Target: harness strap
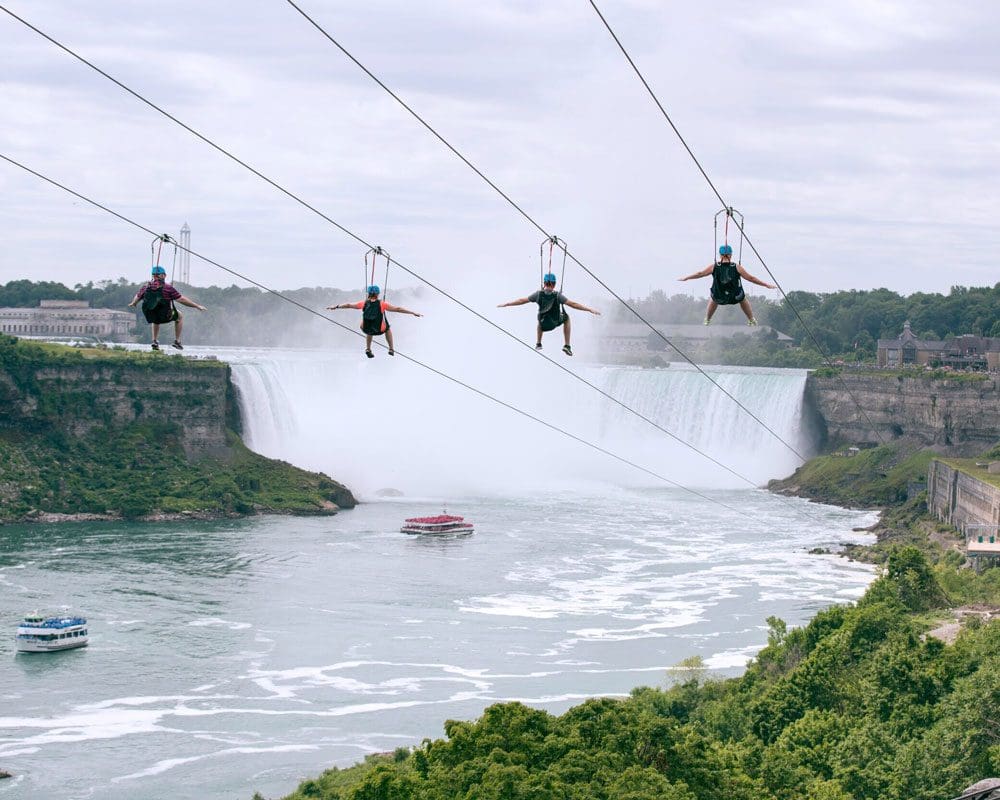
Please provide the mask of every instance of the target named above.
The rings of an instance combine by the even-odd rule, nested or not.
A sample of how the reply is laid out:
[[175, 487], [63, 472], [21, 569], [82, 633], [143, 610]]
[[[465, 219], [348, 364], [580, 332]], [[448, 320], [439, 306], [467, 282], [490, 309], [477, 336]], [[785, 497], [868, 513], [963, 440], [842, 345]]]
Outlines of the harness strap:
[[[364, 259], [364, 277], [365, 281], [364, 292], [367, 299], [367, 286], [374, 285], [375, 279], [375, 274], [378, 256], [384, 256], [386, 260], [385, 272], [381, 295], [379, 301], [381, 303], [385, 301], [388, 291], [388, 285], [389, 271], [391, 260], [390, 254], [380, 246], [376, 246], [365, 252]], [[371, 269], [369, 273], [368, 258], [370, 254], [372, 258]], [[385, 310], [382, 317], [386, 318]]]
[[545, 245], [549, 244], [548, 265], [548, 272], [552, 274], [552, 262], [553, 252], [556, 246], [561, 247], [563, 254], [562, 265], [559, 278], [557, 291], [561, 293], [563, 288], [566, 268], [567, 252], [566, 243], [556, 236], [552, 236], [542, 241], [540, 245], [540, 284], [544, 284], [544, 275], [545, 271], [544, 252]]
[[[733, 207], [727, 206], [716, 213], [714, 220], [714, 241], [713, 262], [717, 262], [719, 258], [718, 229], [718, 216], [725, 213], [724, 234], [724, 245], [728, 245], [728, 230], [730, 217], [735, 223], [740, 231], [740, 239], [737, 252], [736, 263], [742, 263], [742, 247], [745, 236], [744, 231], [744, 219], [743, 214]], [[737, 224], [736, 215], [740, 218]]]

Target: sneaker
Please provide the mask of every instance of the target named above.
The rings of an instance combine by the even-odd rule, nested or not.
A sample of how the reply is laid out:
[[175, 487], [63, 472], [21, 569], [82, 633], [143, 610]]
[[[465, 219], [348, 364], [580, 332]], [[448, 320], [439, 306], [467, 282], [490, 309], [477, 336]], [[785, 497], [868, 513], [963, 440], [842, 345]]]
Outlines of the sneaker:
[[759, 324], [758, 323], [756, 319], [751, 317], [747, 322], [748, 327], [749, 326], [756, 326]]
[[365, 353], [368, 358], [374, 358], [374, 353], [370, 350], [366, 350]]
[[567, 344], [563, 346], [562, 351], [568, 356], [572, 356], [573, 354], [571, 347], [569, 344]]
[[705, 317], [704, 321], [703, 319], [703, 325], [707, 326], [710, 325], [711, 321], [712, 320], [708, 317]]
[[394, 356], [394, 350], [392, 349], [388, 349], [388, 355], [390, 356]]
[[542, 344], [541, 342], [537, 342], [535, 346], [535, 349], [538, 350], [542, 350]]
[[174, 348], [179, 350], [183, 350], [184, 349], [180, 341], [176, 340], [170, 345]]
[[160, 348], [158, 341], [154, 340], [151, 342], [151, 346], [153, 350], [159, 350]]

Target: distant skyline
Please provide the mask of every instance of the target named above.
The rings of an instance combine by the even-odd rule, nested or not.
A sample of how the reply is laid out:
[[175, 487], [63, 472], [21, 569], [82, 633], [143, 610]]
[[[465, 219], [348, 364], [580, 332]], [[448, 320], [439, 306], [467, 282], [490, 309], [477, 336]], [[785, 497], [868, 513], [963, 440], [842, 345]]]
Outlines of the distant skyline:
[[[749, 233], [785, 291], [889, 288], [900, 293], [947, 292], [951, 285], [992, 286], [1000, 277], [991, 257], [998, 245], [1000, 88], [1000, 7], [976, 2], [780, 2], [757, 8], [725, 0], [707, 5], [609, 1], [598, 4], [725, 199], [745, 214]], [[531, 290], [537, 281], [540, 234], [288, 5], [278, 0], [231, 5], [189, 2], [72, 4], [35, 0], [7, 7], [368, 241], [383, 245], [403, 264], [482, 308]], [[676, 282], [712, 258], [712, 218], [720, 205], [587, 2], [404, 3], [393, 0], [349, 4], [304, 0], [300, 5], [544, 227], [567, 241], [571, 251], [619, 294], [707, 293], [707, 282]], [[2, 12], [0, 46], [3, 51], [1, 152], [152, 229], [174, 235], [188, 221], [194, 250], [276, 289], [361, 286], [364, 247]], [[1, 161], [0, 283], [21, 278], [77, 283], [146, 275], [151, 237]], [[590, 278], [569, 267], [566, 280], [573, 295], [613, 302]], [[190, 276], [195, 285], [242, 283], [193, 257]], [[763, 266], [744, 248], [746, 268], [767, 280]], [[395, 272], [395, 285], [415, 285], [414, 278]]]

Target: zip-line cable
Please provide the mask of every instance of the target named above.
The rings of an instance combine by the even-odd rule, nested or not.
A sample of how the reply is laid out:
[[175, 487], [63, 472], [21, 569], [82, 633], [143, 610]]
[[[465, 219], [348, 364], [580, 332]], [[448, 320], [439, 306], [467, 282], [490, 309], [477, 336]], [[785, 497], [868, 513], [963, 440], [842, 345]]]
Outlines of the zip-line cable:
[[[652, 99], [717, 198], [727, 210], [731, 208], [715, 185], [660, 101], [648, 82], [594, 1], [588, 0], [598, 16]], [[777, 287], [786, 303], [823, 357], [828, 366], [834, 367], [826, 350], [820, 343], [794, 305], [744, 229], [742, 221], [738, 222], [734, 219], [734, 223], [739, 229], [749, 246]], [[880, 441], [884, 444], [885, 440], [867, 413], [838, 372], [839, 380]]]
[[[397, 349], [396, 355], [418, 366], [501, 406], [546, 427], [661, 481], [742, 516], [743, 512], [716, 499], [674, 481], [584, 438], [550, 423], [526, 411], [483, 390], [477, 388]], [[364, 338], [363, 333], [337, 321], [245, 275], [182, 245], [177, 246], [191, 255], [263, 290], [354, 335]], [[0, 158], [34, 176], [146, 233], [159, 236], [155, 231], [0, 152]], [[379, 346], [386, 347], [378, 342]]]
[[[292, 0], [285, 0], [323, 36], [377, 84], [457, 157], [471, 169], [525, 219], [546, 237], [553, 238], [550, 233], [505, 192], [447, 140], [442, 135], [297, 4]], [[628, 302], [595, 274], [573, 254], [563, 251], [568, 257], [678, 354], [698, 371], [774, 437], [803, 461], [808, 460], [798, 449], [784, 439], [737, 398], [723, 387], [700, 366], [644, 317]]]
[[[294, 193], [129, 87], [71, 49], [1, 5], [2, 10], [65, 52], [103, 76], [146, 105], [172, 121], [217, 151], [246, 169], [291, 199], [329, 223], [345, 234], [370, 250], [376, 248], [363, 238]], [[445, 290], [390, 256], [389, 261], [528, 350], [541, 356], [561, 370], [599, 393], [604, 397], [752, 487], [759, 488], [755, 482], [686, 441], [578, 374], [534, 348], [509, 331], [475, 310]], [[693, 365], [749, 414], [804, 461], [805, 457], [772, 430], [688, 358]]]

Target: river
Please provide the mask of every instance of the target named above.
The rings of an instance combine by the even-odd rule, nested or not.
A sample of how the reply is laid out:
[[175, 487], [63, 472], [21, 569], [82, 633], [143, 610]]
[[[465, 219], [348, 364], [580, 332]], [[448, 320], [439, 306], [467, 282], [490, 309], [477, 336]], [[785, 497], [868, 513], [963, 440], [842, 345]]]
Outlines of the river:
[[[569, 427], [699, 488], [709, 500], [602, 463], [597, 454], [581, 456], [544, 429], [469, 428], [467, 401], [450, 401], [426, 417], [426, 428], [407, 438], [414, 416], [404, 407], [424, 389], [418, 377], [399, 404], [405, 424], [384, 407], [371, 414], [349, 396], [359, 361], [245, 351], [228, 354], [240, 390], [246, 436], [258, 450], [326, 471], [353, 486], [365, 503], [326, 519], [279, 517], [181, 524], [89, 523], [0, 527], [0, 619], [10, 633], [0, 642], [0, 767], [16, 775], [0, 783], [0, 798], [216, 800], [284, 795], [325, 768], [442, 735], [445, 719], [474, 719], [492, 702], [518, 700], [557, 713], [593, 695], [624, 695], [638, 685], [664, 686], [678, 677], [677, 662], [700, 655], [709, 674], [734, 676], [766, 641], [768, 615], [801, 625], [821, 608], [858, 597], [872, 578], [870, 567], [808, 551], [870, 538], [851, 529], [874, 522], [874, 515], [776, 497], [758, 489], [700, 481], [701, 459], [594, 405], [539, 402]], [[730, 448], [712, 447], [731, 420], [728, 409], [698, 400], [696, 376], [664, 371], [593, 370], [590, 376], [664, 421], [681, 420], [680, 432], [756, 480], [787, 470], [785, 448], [766, 434]], [[91, 646], [57, 654], [15, 655], [12, 634], [20, 616], [33, 609], [79, 611], [90, 618]], [[736, 389], [750, 381], [781, 435], [794, 435], [801, 372], [720, 371]], [[476, 523], [476, 533], [463, 539], [427, 539], [398, 533], [403, 518], [440, 511], [443, 504]], [[336, 423], [319, 422], [332, 409]]]

